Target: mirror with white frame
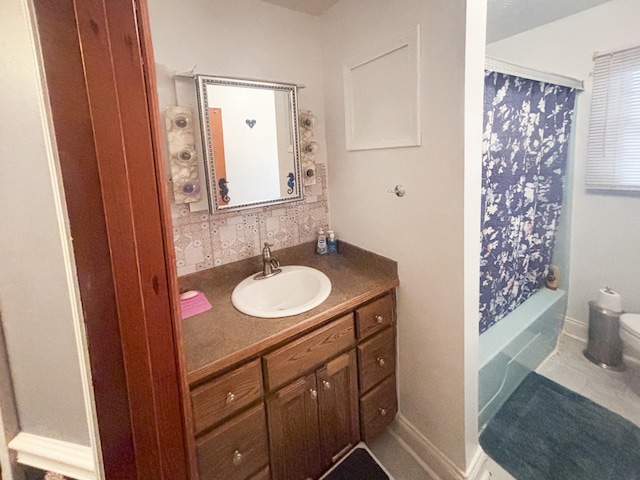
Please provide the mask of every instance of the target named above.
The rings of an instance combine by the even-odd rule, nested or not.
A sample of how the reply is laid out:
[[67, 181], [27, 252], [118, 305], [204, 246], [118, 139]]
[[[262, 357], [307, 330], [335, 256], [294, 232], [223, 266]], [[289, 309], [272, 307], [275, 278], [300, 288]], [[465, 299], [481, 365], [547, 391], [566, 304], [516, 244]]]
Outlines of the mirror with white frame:
[[235, 210], [300, 200], [303, 196], [298, 130], [297, 85], [201, 75], [196, 75], [196, 82], [209, 194], [210, 207], [212, 211]]

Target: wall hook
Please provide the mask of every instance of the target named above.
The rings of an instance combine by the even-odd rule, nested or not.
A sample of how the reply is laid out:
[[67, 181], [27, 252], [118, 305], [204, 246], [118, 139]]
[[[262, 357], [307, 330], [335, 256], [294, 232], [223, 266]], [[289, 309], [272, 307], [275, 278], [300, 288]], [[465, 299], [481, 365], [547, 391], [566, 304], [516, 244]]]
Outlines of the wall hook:
[[394, 189], [392, 190], [388, 190], [388, 193], [393, 193], [397, 196], [399, 197], [403, 197], [405, 195], [406, 191], [404, 186], [402, 185], [396, 185]]

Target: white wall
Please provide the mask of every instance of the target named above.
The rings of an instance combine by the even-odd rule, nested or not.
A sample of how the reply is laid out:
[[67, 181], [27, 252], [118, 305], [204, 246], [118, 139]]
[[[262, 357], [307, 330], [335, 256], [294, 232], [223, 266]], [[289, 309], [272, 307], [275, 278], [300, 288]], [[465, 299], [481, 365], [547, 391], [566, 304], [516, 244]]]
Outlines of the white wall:
[[73, 319], [81, 319], [75, 281], [75, 272], [70, 255], [70, 242], [54, 153], [51, 147], [47, 113], [37, 66], [38, 56], [35, 49], [26, 4], [23, 0], [4, 0], [0, 5], [0, 107], [5, 119], [0, 130], [0, 157], [3, 170], [0, 179], [0, 313], [4, 331], [21, 431], [41, 436], [87, 446], [92, 445], [83, 385], [82, 358], [77, 346]]
[[612, 50], [640, 44], [640, 3], [636, 0], [615, 0], [572, 16], [487, 46], [487, 54], [508, 61], [585, 80], [585, 91], [579, 94], [573, 131], [575, 140], [571, 205], [570, 271], [567, 316], [582, 324], [588, 323], [588, 301], [597, 299], [598, 288], [608, 285], [621, 293], [625, 310], [640, 312], [640, 257], [638, 253], [640, 234], [640, 196], [589, 192], [585, 190], [585, 173], [590, 109], [592, 58], [594, 52]]
[[[465, 151], [465, 88], [470, 88], [469, 94], [475, 119], [481, 118], [482, 66], [484, 39], [484, 2], [476, 2], [472, 44], [478, 46], [473, 55], [480, 61], [470, 65], [470, 72], [475, 72], [475, 80], [465, 85], [466, 2], [446, 0], [359, 1], [342, 0], [323, 15], [323, 48], [330, 199], [332, 223], [340, 238], [397, 260], [399, 264], [400, 285], [398, 292], [399, 396], [401, 414], [417, 433], [463, 472], [477, 450], [477, 380], [478, 282], [479, 168], [466, 168], [466, 153], [479, 165], [482, 126], [478, 120], [468, 123], [471, 151]], [[421, 78], [422, 146], [346, 152], [342, 65], [384, 45], [414, 28], [421, 24], [422, 42]], [[401, 198], [387, 192], [398, 184], [405, 185], [407, 194]], [[465, 198], [465, 180], [473, 195]], [[473, 234], [466, 228], [472, 224]]]
[[[196, 73], [300, 84], [305, 86], [299, 93], [299, 109], [312, 109], [320, 120], [324, 117], [319, 18], [273, 5], [260, 0], [212, 0], [208, 1], [188, 0], [177, 2], [173, 0], [149, 0], [149, 6], [155, 61], [169, 72], [185, 73], [195, 69]], [[324, 142], [324, 127], [322, 121], [315, 129], [316, 141]], [[161, 108], [171, 101], [171, 92], [160, 91]], [[316, 156], [316, 162], [325, 163], [326, 152], [322, 149]]]

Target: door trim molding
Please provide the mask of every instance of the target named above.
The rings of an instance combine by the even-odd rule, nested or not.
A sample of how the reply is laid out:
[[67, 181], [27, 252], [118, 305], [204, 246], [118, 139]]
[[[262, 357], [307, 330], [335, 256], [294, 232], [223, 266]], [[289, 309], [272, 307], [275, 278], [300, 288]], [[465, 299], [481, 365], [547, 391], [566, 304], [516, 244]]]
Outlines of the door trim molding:
[[164, 163], [154, 145], [153, 123], [157, 121], [157, 108], [149, 91], [149, 66], [154, 63], [148, 33], [144, 29], [145, 0], [33, 0], [41, 46], [75, 258], [86, 331], [105, 477], [111, 479], [153, 478], [160, 480], [189, 479], [189, 452], [184, 419], [186, 408], [179, 346], [180, 340], [174, 316], [177, 309], [177, 275], [170, 259], [174, 247], [167, 215], [169, 200], [163, 184], [166, 178]]
[[52, 471], [79, 480], [94, 480], [98, 477], [95, 470], [93, 449], [88, 446], [80, 445], [22, 432], [21, 432], [8, 443], [8, 447], [17, 453], [17, 461], [21, 464], [28, 465], [46, 471]]

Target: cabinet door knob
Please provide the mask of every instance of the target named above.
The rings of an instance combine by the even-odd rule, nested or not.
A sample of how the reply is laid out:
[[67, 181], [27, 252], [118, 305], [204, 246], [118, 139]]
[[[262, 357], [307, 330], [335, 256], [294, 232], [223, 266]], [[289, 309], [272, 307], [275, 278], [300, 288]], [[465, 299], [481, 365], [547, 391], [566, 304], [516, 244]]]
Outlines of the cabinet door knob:
[[380, 315], [375, 315], [374, 319], [375, 319], [378, 324], [379, 324], [383, 323], [384, 319], [384, 317]]
[[309, 391], [311, 399], [315, 399], [314, 400], [317, 398], [318, 394], [317, 390], [313, 389], [309, 389], [311, 390]]
[[325, 390], [329, 390], [331, 387], [331, 383], [329, 381], [323, 380], [323, 386]]
[[387, 414], [387, 410], [384, 408], [379, 408], [379, 412], [381, 416], [386, 416]]
[[386, 363], [385, 359], [380, 357], [381, 358], [377, 358], [377, 362], [380, 367], [383, 367]]
[[233, 456], [233, 464], [237, 466], [241, 464], [243, 457], [242, 453], [241, 453], [237, 450], [235, 450]]
[[231, 392], [230, 391], [227, 395], [226, 400], [226, 404], [228, 405], [232, 403], [236, 400], [236, 396]]

